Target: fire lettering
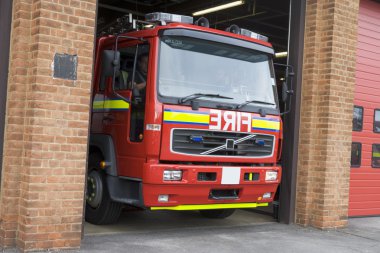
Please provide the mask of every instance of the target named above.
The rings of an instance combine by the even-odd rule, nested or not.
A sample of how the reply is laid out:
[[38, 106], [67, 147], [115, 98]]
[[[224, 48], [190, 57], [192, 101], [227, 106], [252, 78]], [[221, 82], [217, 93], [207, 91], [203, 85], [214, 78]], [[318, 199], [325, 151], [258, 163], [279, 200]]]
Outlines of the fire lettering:
[[225, 111], [223, 115], [224, 122], [223, 130], [227, 130], [236, 131], [235, 129], [236, 123], [236, 113], [231, 111]]
[[221, 111], [219, 110], [210, 110], [210, 120], [209, 129], [218, 130], [222, 129], [221, 128]]
[[249, 113], [240, 113], [239, 111], [239, 114], [241, 114], [241, 126], [246, 125], [247, 127], [245, 130], [244, 128], [240, 131], [247, 132], [251, 132], [251, 122], [252, 124], [251, 114]]
[[216, 130], [236, 131], [247, 132], [251, 132], [251, 125], [252, 121], [250, 113], [239, 112], [229, 111], [225, 111], [223, 112], [219, 110], [210, 110], [210, 120], [209, 129]]

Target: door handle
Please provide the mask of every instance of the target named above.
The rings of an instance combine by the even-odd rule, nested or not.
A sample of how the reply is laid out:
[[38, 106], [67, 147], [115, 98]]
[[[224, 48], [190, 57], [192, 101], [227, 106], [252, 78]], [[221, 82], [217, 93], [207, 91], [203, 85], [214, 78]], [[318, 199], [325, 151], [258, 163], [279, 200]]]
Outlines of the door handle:
[[110, 114], [103, 116], [103, 121], [112, 121], [116, 118], [111, 114]]

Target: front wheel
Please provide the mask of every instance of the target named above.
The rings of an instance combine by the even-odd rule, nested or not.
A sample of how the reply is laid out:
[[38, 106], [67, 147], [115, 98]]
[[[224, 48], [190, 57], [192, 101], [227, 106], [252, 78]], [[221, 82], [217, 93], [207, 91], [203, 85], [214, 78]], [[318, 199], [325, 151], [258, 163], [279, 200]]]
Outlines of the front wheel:
[[99, 225], [104, 224], [109, 224], [113, 223], [117, 221], [121, 213], [122, 208], [122, 204], [117, 202], [112, 201], [109, 194], [106, 182], [106, 176], [104, 172], [99, 168], [99, 164], [101, 160], [101, 156], [97, 154], [91, 154], [89, 158], [89, 162], [87, 179], [86, 202], [86, 207], [85, 220], [93, 224]]
[[235, 211], [235, 209], [216, 209], [214, 210], [201, 210], [199, 211], [201, 215], [207, 218], [218, 219], [223, 219], [228, 217], [232, 215]]

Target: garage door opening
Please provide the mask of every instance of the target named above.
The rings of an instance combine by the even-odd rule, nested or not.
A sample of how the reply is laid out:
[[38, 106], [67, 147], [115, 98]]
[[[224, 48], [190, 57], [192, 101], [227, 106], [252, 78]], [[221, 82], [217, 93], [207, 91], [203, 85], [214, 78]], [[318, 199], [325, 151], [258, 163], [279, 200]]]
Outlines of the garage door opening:
[[[146, 56], [145, 61], [149, 60], [157, 49], [155, 45], [146, 43], [142, 40], [133, 44], [133, 38], [121, 38], [126, 47], [120, 47], [120, 56], [113, 51], [103, 52], [98, 51], [98, 59], [119, 60], [116, 64], [120, 64], [120, 69], [124, 68], [125, 71], [115, 72], [109, 71], [114, 78], [99, 73], [105, 70], [100, 63], [95, 67], [96, 71], [95, 80], [98, 84], [93, 104], [92, 127], [97, 132], [108, 131], [106, 135], [111, 136], [118, 131], [114, 129], [125, 127], [125, 120], [130, 122], [128, 129], [117, 137], [129, 139], [131, 148], [138, 153], [142, 154], [146, 151], [141, 144], [145, 138], [151, 140], [153, 145], [158, 144], [154, 141], [161, 137], [160, 131], [179, 135], [179, 144], [172, 144], [169, 138], [164, 144], [176, 153], [191, 152], [185, 144], [196, 144], [201, 147], [208, 137], [209, 131], [198, 131], [190, 134], [188, 127], [184, 130], [171, 127], [166, 129], [157, 124], [149, 124], [145, 127], [160, 134], [151, 135], [136, 131], [138, 124], [143, 125], [147, 115], [155, 112], [138, 107], [138, 102], [132, 100], [134, 95], [132, 90], [124, 92], [122, 86], [140, 78], [136, 70], [143, 55]], [[256, 1], [235, 1], [241, 3], [234, 7], [218, 11], [212, 11], [203, 15], [208, 19], [209, 27], [223, 31], [243, 28], [268, 37], [278, 57], [273, 59], [275, 63], [288, 64], [289, 15], [290, 1]], [[125, 27], [120, 26], [120, 21], [125, 24], [125, 20], [129, 18], [126, 14], [132, 13], [134, 17], [143, 20], [146, 13], [159, 12], [172, 13], [180, 15], [192, 16], [196, 11], [207, 10], [212, 7], [221, 6], [231, 3], [231, 1], [215, 1], [209, 2], [180, 0], [182, 1], [129, 1], [98, 1], [97, 35], [116, 34], [122, 31], [126, 31]], [[130, 200], [132, 205], [141, 206], [140, 189], [142, 175], [136, 172], [127, 172], [126, 166], [143, 166], [143, 159], [151, 159], [155, 154], [149, 154], [150, 157], [144, 157], [127, 153], [115, 156], [111, 155], [106, 160], [104, 151], [92, 144], [97, 143], [101, 145], [110, 145], [112, 138], [107, 140], [95, 134], [90, 142], [90, 157], [89, 163], [91, 168], [94, 161], [103, 166], [116, 176], [117, 172], [112, 169], [112, 164], [117, 163], [126, 174], [123, 178], [132, 182], [125, 187], [135, 196]], [[199, 98], [206, 95], [199, 95], [197, 91], [191, 96], [180, 96], [183, 98], [174, 100], [166, 97], [173, 96], [182, 91], [170, 91], [170, 82], [167, 89], [159, 90], [158, 94], [167, 92], [166, 96], [159, 97], [170, 105], [164, 108], [164, 121], [177, 124], [202, 123], [202, 117], [210, 117], [202, 107], [202, 102], [197, 102]], [[205, 181], [222, 180], [211, 165], [212, 161], [199, 161], [195, 159], [178, 163], [173, 168], [169, 166], [169, 161], [173, 161], [169, 150], [163, 151], [159, 155], [166, 155], [166, 166], [170, 169], [159, 168], [169, 180], [185, 177], [190, 171], [183, 173], [181, 168], [189, 164], [208, 167], [207, 171], [197, 174], [197, 181], [205, 179]], [[183, 31], [179, 34], [172, 33], [162, 34], [168, 37], [166, 44], [168, 52], [173, 48], [184, 48], [188, 51], [195, 51], [199, 54], [209, 53], [211, 49], [219, 48], [216, 52], [222, 54], [224, 49], [212, 38], [208, 38], [209, 43], [201, 45], [191, 40], [177, 39], [185, 34], [185, 37], [200, 36], [196, 34], [191, 34], [187, 31]], [[225, 144], [217, 145], [212, 148], [206, 147], [211, 152], [220, 152], [221, 149], [225, 150], [222, 156], [234, 154], [238, 157], [242, 150], [233, 150], [237, 144], [236, 140], [252, 140], [256, 146], [275, 145], [276, 141], [268, 139], [268, 134], [258, 137], [254, 135], [224, 136], [212, 134], [211, 143], [216, 138], [224, 138]], [[98, 207], [101, 200], [98, 196], [97, 189], [104, 187], [98, 183], [103, 181], [99, 174], [90, 172], [87, 182], [87, 201], [93, 209]], [[152, 211], [141, 214], [135, 210], [128, 208], [122, 212], [121, 217], [127, 224], [138, 220], [151, 219], [160, 220], [156, 217], [161, 213]], [[245, 192], [237, 188], [226, 187], [226, 189], [216, 189], [210, 192], [209, 198], [238, 198]], [[265, 213], [278, 218], [278, 208], [281, 191], [268, 190], [269, 198], [275, 197], [274, 205], [256, 210], [260, 213]], [[161, 211], [162, 217], [173, 217], [180, 218], [187, 217], [191, 220], [197, 216], [193, 213], [174, 213], [170, 211]], [[290, 70], [282, 67], [275, 67], [276, 75], [275, 84], [281, 84], [286, 78], [286, 74]], [[237, 221], [248, 214], [259, 217], [257, 221], [268, 220], [255, 213], [238, 210], [236, 217]], [[219, 162], [228, 175], [235, 173], [231, 170], [231, 162], [226, 159]], [[276, 121], [273, 117], [263, 124], [276, 132], [280, 132], [280, 127], [269, 122]], [[216, 106], [212, 103], [206, 106], [222, 110], [227, 110], [231, 109], [228, 104], [222, 103]], [[253, 181], [256, 176], [255, 171], [248, 171], [242, 180]], [[160, 201], [167, 201], [173, 196], [173, 188], [170, 195], [164, 192], [158, 196]], [[192, 111], [196, 112], [196, 116], [190, 111], [184, 112], [178, 101], [191, 107]], [[121, 112], [134, 110], [138, 113], [131, 113], [131, 119], [124, 119]], [[107, 42], [102, 49], [114, 50], [114, 42]], [[245, 52], [235, 51], [233, 58], [246, 57]], [[287, 204], [283, 200], [285, 213], [292, 204], [288, 197]], [[154, 68], [156, 63], [149, 63], [148, 70], [155, 74]], [[265, 168], [265, 159], [253, 165]], [[112, 208], [117, 214], [122, 208], [110, 205], [106, 208]], [[287, 179], [295, 171], [289, 170], [283, 172]], [[144, 98], [140, 95], [139, 99], [144, 100], [156, 93], [146, 93]], [[265, 177], [265, 169], [258, 173], [260, 178]], [[281, 221], [292, 222], [291, 213], [288, 217]], [[268, 113], [260, 111], [260, 116], [265, 119]], [[261, 57], [262, 62], [264, 55], [252, 55], [252, 59]], [[122, 155], [131, 157], [130, 159], [118, 160]], [[118, 113], [112, 115], [108, 112], [116, 108]], [[123, 148], [123, 143], [115, 144], [115, 148]], [[153, 187], [146, 190], [153, 193], [158, 190]], [[113, 192], [114, 196], [123, 196], [122, 192]], [[94, 211], [92, 219], [100, 219]], [[92, 226], [88, 225], [84, 231], [91, 231]], [[110, 184], [120, 184], [116, 181], [106, 181]], [[218, 35], [218, 39], [225, 38], [224, 34]], [[194, 193], [190, 190], [187, 194], [194, 197]], [[128, 216], [136, 218], [132, 221], [128, 220]], [[171, 68], [176, 67], [181, 64], [172, 64]], [[154, 82], [148, 78], [145, 83]], [[293, 193], [286, 191], [285, 196]], [[202, 66], [202, 60], [196, 63]], [[266, 195], [258, 197], [260, 201]], [[197, 118], [193, 123], [191, 117]], [[163, 67], [157, 71], [165, 71]], [[219, 62], [213, 61], [213, 66]], [[248, 104], [240, 103], [242, 107]], [[180, 80], [180, 76], [173, 79]], [[233, 123], [228, 126], [234, 128]], [[229, 148], [229, 139], [232, 146]], [[173, 57], [171, 62], [176, 62]], [[160, 62], [160, 67], [165, 63]], [[211, 97], [207, 92], [206, 97]], [[244, 162], [239, 166], [244, 167]], [[151, 24], [145, 23], [145, 27]], [[181, 57], [178, 53], [175, 57]], [[228, 72], [224, 68], [222, 72]], [[180, 113], [185, 114], [177, 117]], [[106, 86], [111, 85], [112, 89]], [[95, 153], [96, 158], [92, 157]]]

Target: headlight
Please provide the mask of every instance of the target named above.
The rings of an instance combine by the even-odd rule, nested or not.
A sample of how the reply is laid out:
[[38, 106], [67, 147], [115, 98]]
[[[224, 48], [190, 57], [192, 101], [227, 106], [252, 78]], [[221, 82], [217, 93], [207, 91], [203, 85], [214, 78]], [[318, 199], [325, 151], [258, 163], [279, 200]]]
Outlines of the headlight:
[[277, 179], [278, 172], [276, 171], [266, 171], [265, 181], [276, 181]]
[[182, 179], [182, 171], [180, 170], [164, 170], [163, 175], [163, 180], [166, 181], [181, 181]]

